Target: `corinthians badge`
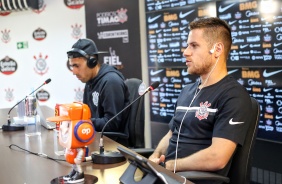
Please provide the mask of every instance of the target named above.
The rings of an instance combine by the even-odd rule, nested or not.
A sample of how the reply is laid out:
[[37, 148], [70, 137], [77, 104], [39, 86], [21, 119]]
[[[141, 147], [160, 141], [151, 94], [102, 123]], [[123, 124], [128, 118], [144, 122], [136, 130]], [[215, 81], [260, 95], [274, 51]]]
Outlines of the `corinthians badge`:
[[212, 105], [206, 101], [205, 103], [201, 102], [200, 104], [200, 108], [196, 111], [195, 116], [196, 117], [200, 120], [205, 119], [207, 119], [208, 115], [209, 115], [208, 108], [209, 107]]
[[42, 76], [43, 75], [48, 71], [49, 67], [47, 65], [46, 60], [48, 57], [48, 55], [47, 55], [43, 58], [42, 54], [40, 52], [38, 59], [35, 55], [34, 58], [36, 61], [36, 68], [35, 66], [34, 71], [38, 74]]

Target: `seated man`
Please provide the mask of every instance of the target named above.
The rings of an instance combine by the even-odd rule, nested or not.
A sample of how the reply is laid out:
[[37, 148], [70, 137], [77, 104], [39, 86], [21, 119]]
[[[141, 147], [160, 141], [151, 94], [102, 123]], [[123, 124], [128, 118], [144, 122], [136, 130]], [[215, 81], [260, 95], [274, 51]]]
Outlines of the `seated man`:
[[[119, 112], [125, 107], [129, 104], [129, 93], [127, 87], [124, 82], [124, 78], [122, 74], [115, 68], [106, 64], [99, 63], [98, 58], [99, 53], [95, 43], [89, 39], [80, 39], [73, 45], [71, 50], [67, 52], [69, 60], [69, 64], [71, 68], [73, 73], [81, 82], [86, 83], [85, 86], [83, 99], [83, 103], [88, 105], [91, 110], [91, 120], [93, 123], [96, 131], [100, 132], [103, 128], [108, 120], [110, 119]], [[106, 126], [104, 131], [117, 132], [124, 132], [126, 119], [127, 119], [128, 110], [126, 110], [114, 119]]]
[[166, 169], [176, 172], [181, 171], [211, 171], [226, 176], [229, 170], [232, 158], [237, 146], [243, 145], [247, 130], [249, 126], [249, 118], [251, 113], [251, 99], [245, 88], [238, 83], [232, 76], [228, 75], [226, 63], [232, 42], [230, 28], [225, 21], [215, 18], [205, 18], [201, 19], [197, 19], [190, 23], [190, 30], [187, 43], [188, 45], [183, 54], [186, 59], [187, 73], [201, 76], [198, 83], [188, 84], [181, 92], [175, 107], [175, 114], [169, 124], [170, 130], [161, 140], [154, 152], [149, 159], [157, 163], [164, 162]]

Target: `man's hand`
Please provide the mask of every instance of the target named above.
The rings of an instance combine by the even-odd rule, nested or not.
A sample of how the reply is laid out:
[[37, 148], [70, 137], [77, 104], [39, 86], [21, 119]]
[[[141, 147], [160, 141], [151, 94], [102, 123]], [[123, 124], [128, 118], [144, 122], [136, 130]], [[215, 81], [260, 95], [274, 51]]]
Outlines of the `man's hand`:
[[176, 160], [170, 160], [166, 162], [165, 163], [165, 168], [170, 171], [174, 171], [175, 161]]
[[155, 157], [154, 154], [153, 155], [149, 157], [149, 161], [150, 160], [156, 163], [157, 164], [161, 164], [159, 163], [165, 162], [165, 155], [161, 155], [160, 157]]

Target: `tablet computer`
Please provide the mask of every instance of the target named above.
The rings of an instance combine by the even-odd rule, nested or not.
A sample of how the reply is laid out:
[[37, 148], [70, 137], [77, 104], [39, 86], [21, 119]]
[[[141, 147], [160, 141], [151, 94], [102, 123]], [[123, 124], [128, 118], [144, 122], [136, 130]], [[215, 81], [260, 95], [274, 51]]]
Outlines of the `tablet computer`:
[[[117, 148], [120, 152], [120, 153], [124, 155], [125, 157], [129, 162], [130, 163], [136, 165], [141, 171], [155, 175], [162, 181], [166, 184], [172, 183], [177, 184], [181, 184], [184, 182], [180, 182], [171, 177], [165, 173], [160, 171], [158, 171], [154, 168], [153, 164], [155, 163], [150, 163], [147, 158], [144, 157], [139, 155], [136, 153], [130, 150], [120, 146], [117, 147]], [[169, 172], [171, 171], [166, 171]]]

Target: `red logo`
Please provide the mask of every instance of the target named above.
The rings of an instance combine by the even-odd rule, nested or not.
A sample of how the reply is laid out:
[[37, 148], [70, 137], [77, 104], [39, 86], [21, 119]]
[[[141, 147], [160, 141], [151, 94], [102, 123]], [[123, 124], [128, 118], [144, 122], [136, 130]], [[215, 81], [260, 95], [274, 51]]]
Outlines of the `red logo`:
[[9, 36], [10, 30], [4, 29], [6, 30], [1, 31], [2, 35], [1, 41], [2, 40], [4, 43], [8, 43], [11, 39], [10, 34]]
[[17, 69], [17, 64], [15, 60], [6, 56], [4, 59], [0, 60], [0, 72], [1, 72], [6, 75], [9, 75], [14, 73]]
[[65, 5], [70, 8], [73, 9], [78, 9], [82, 7], [83, 5], [84, 7], [84, 0], [64, 0]]
[[40, 90], [36, 93], [36, 97], [39, 101], [44, 102], [48, 100], [49, 100], [50, 96], [49, 92], [46, 91], [42, 89]]
[[14, 100], [13, 89], [7, 88], [9, 89], [5, 89], [6, 94], [5, 97], [6, 100], [9, 101], [9, 102]]
[[36, 67], [34, 69], [35, 72], [40, 75], [44, 75], [48, 71], [49, 67], [47, 67], [46, 59], [48, 58], [48, 55], [47, 55], [43, 58], [42, 54], [40, 52], [39, 57], [38, 59], [35, 55], [34, 58], [36, 61]]
[[71, 26], [73, 29], [72, 34], [73, 38], [78, 39], [82, 36], [82, 32], [81, 29], [82, 25], [75, 24], [73, 27], [73, 25]]
[[127, 11], [127, 9], [120, 8], [122, 9], [118, 10], [117, 11], [119, 19], [120, 22], [123, 23], [127, 21], [128, 17], [126, 13]]
[[46, 38], [47, 36], [47, 35], [46, 31], [40, 28], [36, 29], [33, 33], [33, 38], [38, 41], [40, 41]]
[[0, 16], [6, 16], [10, 14], [12, 12], [0, 12]]
[[46, 3], [45, 5], [43, 0], [38, 2], [39, 3], [37, 8], [35, 9], [34, 7], [33, 12], [34, 12], [38, 14], [39, 14], [45, 10], [46, 6]]

